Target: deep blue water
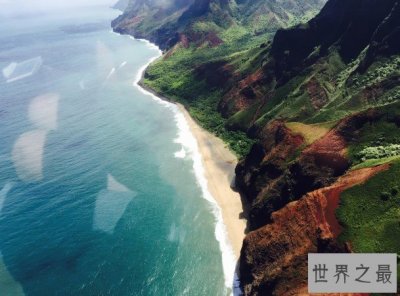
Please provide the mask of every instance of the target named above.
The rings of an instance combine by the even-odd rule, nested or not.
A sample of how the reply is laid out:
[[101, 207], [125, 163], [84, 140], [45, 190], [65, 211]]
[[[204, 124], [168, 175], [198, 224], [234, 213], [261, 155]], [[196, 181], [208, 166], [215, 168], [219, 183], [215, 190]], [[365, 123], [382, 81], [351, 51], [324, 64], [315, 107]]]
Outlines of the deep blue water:
[[191, 147], [185, 145], [176, 109], [153, 99], [133, 85], [140, 68], [159, 53], [157, 49], [144, 42], [111, 33], [110, 22], [118, 13], [108, 8], [96, 8], [89, 11], [3, 19], [0, 23], [0, 100], [0, 295], [226, 295], [220, 247], [215, 237], [215, 220], [211, 206], [203, 197], [194, 173]]

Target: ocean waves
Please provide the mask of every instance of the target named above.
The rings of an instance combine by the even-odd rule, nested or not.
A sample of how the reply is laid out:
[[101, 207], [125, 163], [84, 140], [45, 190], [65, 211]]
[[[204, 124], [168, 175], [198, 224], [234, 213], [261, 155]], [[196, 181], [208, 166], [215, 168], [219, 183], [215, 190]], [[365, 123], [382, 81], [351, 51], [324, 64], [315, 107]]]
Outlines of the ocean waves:
[[[185, 118], [184, 114], [180, 111], [177, 105], [160, 98], [153, 93], [140, 86], [140, 82], [143, 76], [145, 70], [149, 65], [160, 57], [162, 53], [157, 46], [145, 40], [140, 41], [147, 43], [148, 47], [154, 49], [158, 49], [158, 54], [147, 62], [139, 71], [134, 82], [134, 86], [138, 88], [142, 93], [147, 95], [173, 112], [178, 132], [177, 137], [174, 142], [181, 145], [181, 149], [175, 153], [175, 157], [183, 159], [188, 158], [193, 162], [192, 168], [203, 197], [209, 204], [213, 215], [215, 219], [215, 237], [218, 242], [222, 256], [222, 263], [224, 274], [226, 291], [230, 294], [234, 294], [234, 289], [233, 285], [237, 285], [238, 279], [235, 273], [236, 263], [236, 259], [231, 245], [228, 238], [226, 227], [223, 221], [222, 210], [208, 189], [208, 184], [205, 175], [202, 161], [202, 157], [199, 151], [198, 144], [190, 129], [189, 125]], [[170, 236], [175, 238], [176, 229], [172, 228]]]

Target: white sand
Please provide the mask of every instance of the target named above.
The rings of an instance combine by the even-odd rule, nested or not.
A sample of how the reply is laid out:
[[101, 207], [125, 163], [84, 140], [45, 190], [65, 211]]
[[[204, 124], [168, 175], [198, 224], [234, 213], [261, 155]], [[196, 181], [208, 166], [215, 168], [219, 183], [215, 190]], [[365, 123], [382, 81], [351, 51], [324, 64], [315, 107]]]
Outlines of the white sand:
[[231, 187], [232, 181], [234, 177], [234, 172], [237, 162], [236, 156], [227, 148], [225, 143], [214, 135], [200, 127], [190, 116], [185, 108], [181, 105], [179, 107], [190, 127], [192, 133], [195, 137], [198, 143], [199, 151], [201, 155], [209, 190], [212, 195], [215, 199], [222, 210], [223, 220], [227, 230], [229, 239], [236, 257], [239, 258], [240, 252], [245, 234], [246, 222], [244, 218], [240, 218], [240, 214], [243, 212], [240, 194], [234, 191]]

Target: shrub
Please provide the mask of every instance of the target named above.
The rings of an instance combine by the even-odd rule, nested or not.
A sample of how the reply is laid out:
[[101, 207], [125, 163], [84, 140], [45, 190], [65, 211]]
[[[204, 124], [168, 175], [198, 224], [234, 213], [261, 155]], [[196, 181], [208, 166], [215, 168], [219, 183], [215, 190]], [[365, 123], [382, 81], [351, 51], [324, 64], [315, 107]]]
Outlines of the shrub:
[[385, 146], [367, 147], [362, 150], [356, 154], [356, 158], [364, 162], [364, 161], [372, 159], [380, 159], [389, 157], [398, 156], [400, 155], [400, 145], [398, 144], [390, 144]]

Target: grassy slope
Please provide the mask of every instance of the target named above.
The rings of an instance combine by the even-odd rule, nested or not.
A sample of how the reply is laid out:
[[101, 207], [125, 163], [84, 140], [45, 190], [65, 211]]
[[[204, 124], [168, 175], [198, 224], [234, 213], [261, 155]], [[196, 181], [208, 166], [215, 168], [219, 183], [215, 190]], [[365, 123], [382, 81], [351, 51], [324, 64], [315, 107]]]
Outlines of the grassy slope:
[[[366, 253], [400, 253], [400, 180], [398, 177], [400, 174], [400, 161], [396, 160], [392, 162], [389, 170], [377, 175], [364, 184], [354, 187], [344, 192], [341, 197], [341, 205], [337, 212], [338, 217], [340, 221], [344, 226], [344, 230], [340, 238], [341, 241], [350, 241], [355, 252]], [[400, 265], [398, 265], [398, 275], [400, 270]]]
[[[390, 119], [400, 114], [399, 103], [381, 107], [388, 115], [377, 122], [364, 126], [360, 131], [357, 142], [349, 146], [348, 154], [354, 165], [352, 169], [376, 166], [387, 163], [391, 165], [389, 170], [382, 172], [365, 183], [346, 190], [341, 196], [341, 204], [337, 211], [337, 216], [344, 229], [339, 239], [341, 242], [350, 241], [355, 252], [364, 253], [400, 253], [400, 154], [397, 149], [390, 149], [400, 144], [400, 129]], [[400, 280], [400, 265], [398, 265], [398, 277]], [[367, 150], [369, 154], [362, 153]]]
[[[393, 115], [399, 114], [400, 86], [385, 83], [392, 77], [400, 76], [400, 57], [380, 58], [363, 74], [355, 71], [364, 57], [364, 52], [352, 62], [346, 65], [334, 49], [325, 57], [276, 90], [273, 96], [263, 106], [254, 125], [262, 127], [272, 118], [280, 118], [293, 122], [286, 125], [296, 133], [302, 134], [308, 144], [323, 136], [340, 119], [357, 112], [373, 107], [383, 108]], [[193, 117], [202, 125], [222, 138], [240, 156], [245, 156], [252, 142], [244, 132], [226, 130], [226, 125], [242, 127], [244, 131], [254, 123], [254, 112], [258, 107], [257, 104], [226, 119], [217, 112], [217, 106], [224, 91], [223, 88], [210, 88], [206, 82], [196, 79], [194, 69], [204, 63], [223, 60], [233, 67], [237, 75], [241, 77], [254, 72], [265, 57], [265, 49], [259, 45], [271, 39], [271, 35], [267, 32], [257, 35], [246, 26], [236, 25], [225, 31], [219, 31], [220, 37], [225, 43], [220, 46], [212, 48], [206, 45], [199, 48], [188, 48], [178, 47], [170, 57], [157, 61], [148, 69], [145, 84], [160, 93], [186, 105]], [[343, 193], [341, 206], [338, 210], [338, 218], [344, 226], [344, 231], [339, 240], [351, 241], [356, 252], [400, 252], [400, 178], [400, 153], [393, 152], [392, 146], [400, 143], [400, 131], [396, 124], [384, 119], [364, 127], [357, 136], [358, 140], [348, 147], [348, 156], [355, 168], [367, 167], [390, 162], [392, 164], [389, 170], [374, 177], [365, 184], [351, 188]], [[320, 109], [316, 110], [306, 89], [307, 84], [311, 79], [315, 79], [328, 96], [329, 102]], [[363, 160], [361, 156], [364, 150], [371, 148], [377, 149], [376, 155]], [[198, 22], [195, 28], [200, 31], [209, 30], [214, 24]], [[370, 88], [373, 95], [369, 96], [364, 92]]]
[[[191, 25], [191, 31], [199, 34], [210, 31], [217, 32], [219, 37], [223, 40], [223, 44], [214, 48], [207, 44], [197, 47], [193, 45], [187, 49], [178, 45], [169, 53], [167, 58], [160, 59], [154, 63], [147, 69], [144, 84], [159, 93], [183, 104], [187, 107], [191, 115], [205, 128], [222, 138], [239, 157], [245, 156], [248, 152], [254, 141], [248, 137], [244, 131], [233, 131], [225, 128], [228, 122], [216, 109], [226, 86], [216, 87], [212, 89], [203, 81], [199, 81], [195, 76], [194, 69], [202, 64], [217, 61], [223, 61], [234, 67], [235, 74], [242, 76], [252, 73], [258, 67], [265, 48], [260, 46], [272, 38], [273, 33], [266, 31], [261, 34], [257, 28], [262, 25], [259, 23], [255, 28], [253, 22], [243, 25], [236, 23], [226, 29], [216, 26], [214, 22], [206, 20], [201, 20]], [[289, 20], [281, 21], [282, 25], [290, 26], [301, 21], [305, 21], [313, 17], [318, 11], [309, 11], [306, 15], [299, 17], [289, 14]], [[248, 121], [245, 117], [244, 122]]]
[[[173, 54], [167, 58], [161, 59], [152, 64], [148, 69], [144, 83], [151, 88], [165, 96], [182, 103], [187, 107], [191, 115], [204, 127], [223, 139], [238, 156], [245, 156], [253, 142], [244, 132], [235, 132], [226, 130], [225, 125], [226, 121], [217, 110], [217, 106], [221, 98], [223, 89], [219, 88], [210, 89], [204, 81], [200, 81], [195, 78], [194, 68], [204, 63], [222, 60], [232, 62], [239, 71], [244, 71], [249, 67], [250, 59], [246, 57], [249, 52], [252, 55], [259, 50], [259, 46], [269, 36], [265, 35], [252, 38], [248, 32], [242, 27], [235, 26], [220, 34], [225, 43], [217, 47], [204, 46], [200, 48], [191, 47], [187, 49], [179, 46], [175, 49]], [[198, 24], [198, 26], [208, 26], [205, 24]]]
[[[329, 55], [306, 69], [302, 72], [280, 87], [274, 90], [274, 94], [263, 106], [259, 113], [259, 117], [253, 124], [260, 127], [264, 126], [267, 122], [274, 118], [279, 118], [289, 121], [308, 123], [319, 123], [335, 121], [360, 111], [373, 107], [383, 106], [396, 102], [400, 97], [400, 85], [390, 85], [385, 82], [400, 75], [400, 56], [396, 56], [389, 59], [380, 58], [364, 73], [358, 73], [356, 70], [363, 58], [363, 54], [349, 64], [345, 65], [334, 48]], [[313, 107], [313, 99], [307, 89], [308, 85], [311, 80], [315, 81], [319, 89], [326, 93], [328, 101], [321, 109]], [[246, 127], [252, 124], [248, 122], [235, 122], [235, 117], [230, 120], [233, 125]], [[255, 113], [250, 107], [249, 109], [241, 111], [241, 118], [250, 118], [246, 113]], [[369, 90], [370, 96], [366, 94]]]
[[379, 120], [365, 125], [357, 132], [357, 140], [350, 144], [347, 150], [347, 154], [353, 165], [352, 169], [376, 166], [384, 163], [388, 163], [400, 157], [400, 130], [396, 123], [398, 116], [400, 113], [400, 102], [396, 102], [376, 109], [383, 111], [384, 116]]

